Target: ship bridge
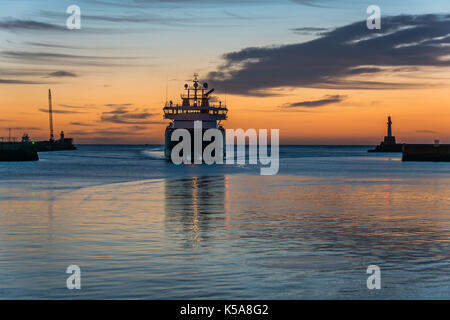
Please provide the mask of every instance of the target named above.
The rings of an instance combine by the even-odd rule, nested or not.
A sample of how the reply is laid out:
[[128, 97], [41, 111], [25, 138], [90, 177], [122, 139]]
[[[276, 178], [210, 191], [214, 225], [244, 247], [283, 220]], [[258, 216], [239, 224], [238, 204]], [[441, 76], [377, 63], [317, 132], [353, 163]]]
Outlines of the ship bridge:
[[185, 93], [181, 95], [181, 103], [174, 104], [172, 101], [166, 102], [166, 103], [163, 109], [164, 113], [164, 119], [170, 119], [176, 121], [217, 121], [226, 120], [227, 118], [228, 109], [219, 102], [215, 105], [210, 102], [211, 94], [215, 89], [208, 89], [208, 84], [205, 82], [201, 84], [196, 73], [192, 85], [184, 84]]

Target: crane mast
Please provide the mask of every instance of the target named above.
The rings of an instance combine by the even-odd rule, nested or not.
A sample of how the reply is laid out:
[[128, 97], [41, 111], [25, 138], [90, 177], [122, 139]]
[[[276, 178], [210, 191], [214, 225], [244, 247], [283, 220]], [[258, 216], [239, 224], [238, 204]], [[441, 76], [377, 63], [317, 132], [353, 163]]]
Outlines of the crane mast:
[[52, 101], [51, 91], [49, 88], [49, 114], [50, 132], [50, 141], [54, 141], [54, 137], [53, 122], [53, 118]]

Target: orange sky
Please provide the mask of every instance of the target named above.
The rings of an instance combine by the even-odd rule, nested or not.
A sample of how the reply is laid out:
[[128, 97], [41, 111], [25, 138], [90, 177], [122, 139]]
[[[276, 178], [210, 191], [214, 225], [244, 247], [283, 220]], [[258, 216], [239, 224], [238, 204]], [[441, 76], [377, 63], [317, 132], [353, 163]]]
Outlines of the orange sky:
[[[45, 10], [35, 2], [28, 0], [8, 6], [0, 5], [0, 95], [0, 137], [8, 136], [8, 128], [12, 128], [12, 135], [19, 138], [26, 132], [35, 140], [49, 138], [47, 90], [52, 88], [55, 134], [62, 130], [77, 143], [114, 143], [163, 144], [164, 129], [168, 122], [162, 119], [162, 109], [166, 96], [166, 85], [169, 99], [177, 100], [185, 82], [197, 71], [202, 80], [211, 72], [219, 69], [224, 60], [223, 53], [240, 52], [243, 48], [303, 43], [319, 37], [321, 33], [295, 32], [294, 27], [302, 29], [331, 30], [365, 19], [367, 4], [360, 2], [356, 5], [345, 0], [340, 8], [317, 7], [290, 1], [256, 3], [251, 1], [230, 4], [219, 2], [206, 6], [199, 0], [193, 1], [190, 7], [182, 8], [175, 3], [164, 5], [158, 2], [150, 2], [133, 7], [117, 3], [113, 6], [81, 0], [83, 29], [69, 31], [65, 29], [66, 9], [64, 2], [52, 1]], [[274, 95], [265, 97], [225, 94], [226, 88], [217, 86], [215, 94], [223, 101], [227, 100], [229, 119], [223, 123], [225, 128], [253, 128], [280, 129], [281, 144], [377, 144], [385, 137], [387, 116], [392, 116], [394, 134], [399, 142], [431, 143], [438, 138], [443, 143], [450, 143], [450, 102], [449, 91], [450, 67], [436, 63], [421, 66], [419, 61], [410, 69], [400, 61], [401, 71], [395, 70], [396, 64], [381, 65], [383, 61], [368, 67], [386, 68], [386, 71], [348, 77], [349, 80], [407, 84], [404, 89], [318, 89], [311, 85], [291, 87], [287, 86], [271, 91]], [[388, 1], [380, 1], [385, 14], [438, 12], [445, 2], [438, 1], [428, 6], [405, 6], [410, 2], [401, 0], [403, 7]], [[287, 108], [288, 104], [325, 99], [331, 96], [339, 96], [338, 101], [317, 107]], [[110, 113], [118, 110], [128, 114], [117, 118]], [[329, 58], [333, 63], [333, 52], [327, 52]], [[57, 72], [68, 72], [63, 77]]]
[[[429, 81], [430, 86], [426, 88], [391, 90], [349, 90], [293, 89], [281, 96], [269, 97], [253, 97], [233, 95], [226, 95], [230, 118], [224, 124], [226, 128], [279, 128], [281, 143], [292, 144], [375, 144], [383, 139], [386, 129], [386, 117], [392, 115], [394, 132], [399, 141], [430, 143], [435, 139], [440, 139], [442, 143], [450, 143], [450, 116], [448, 86], [440, 79]], [[165, 81], [155, 80], [153, 75], [138, 71], [130, 72], [127, 77], [90, 77], [55, 85], [32, 85], [0, 86], [2, 117], [0, 124], [3, 132], [0, 136], [8, 136], [7, 128], [13, 128], [13, 136], [19, 137], [26, 131], [35, 139], [43, 139], [48, 137], [48, 114], [38, 110], [47, 108], [47, 89], [52, 88], [54, 109], [77, 113], [54, 113], [55, 132], [64, 130], [67, 136], [75, 137], [77, 143], [163, 143], [163, 136], [166, 120], [162, 120], [162, 109], [165, 98]], [[130, 112], [155, 114], [147, 119], [157, 123], [134, 124], [120, 124], [101, 121], [102, 113], [113, 109], [109, 104], [125, 104]], [[342, 102], [318, 108], [295, 110], [284, 108], [283, 105], [292, 101], [319, 99], [327, 94], [339, 94], [347, 97]], [[170, 81], [169, 90], [169, 99], [175, 100], [181, 92], [184, 81]], [[218, 97], [225, 100], [225, 93], [217, 88]], [[78, 108], [63, 107], [59, 105], [70, 105]], [[190, 74], [186, 73], [180, 77], [188, 78]], [[436, 71], [429, 76], [437, 76]], [[445, 72], [441, 72], [440, 76], [445, 76]], [[132, 83], [126, 79], [135, 79]]]

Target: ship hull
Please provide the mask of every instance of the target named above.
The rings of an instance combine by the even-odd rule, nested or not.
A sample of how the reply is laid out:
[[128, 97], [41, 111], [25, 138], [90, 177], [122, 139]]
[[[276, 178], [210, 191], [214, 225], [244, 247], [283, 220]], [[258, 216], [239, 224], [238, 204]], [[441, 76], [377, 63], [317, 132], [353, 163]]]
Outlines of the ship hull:
[[[166, 160], [171, 161], [172, 149], [181, 141], [172, 141], [172, 134], [176, 129], [170, 126], [168, 126], [165, 131], [165, 142], [164, 153]], [[186, 129], [185, 130], [189, 131], [191, 138], [191, 151], [189, 156], [188, 154], [188, 158], [191, 159], [199, 158], [199, 156], [194, 153], [194, 129]], [[217, 129], [222, 133], [223, 141], [223, 148], [225, 148], [226, 143], [225, 136], [225, 132], [224, 128], [220, 127]], [[202, 155], [204, 150], [208, 145], [212, 143], [211, 141], [202, 141]], [[208, 129], [202, 129], [202, 138], [204, 134]], [[180, 156], [184, 156], [181, 152]], [[223, 152], [223, 153], [225, 158], [225, 152]], [[213, 156], [215, 156], [214, 154], [213, 152]]]

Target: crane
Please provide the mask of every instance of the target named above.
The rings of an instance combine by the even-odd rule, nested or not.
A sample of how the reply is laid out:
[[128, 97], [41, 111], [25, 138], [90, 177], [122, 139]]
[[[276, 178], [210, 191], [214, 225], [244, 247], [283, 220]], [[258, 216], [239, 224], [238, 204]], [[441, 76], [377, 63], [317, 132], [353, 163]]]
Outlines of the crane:
[[54, 141], [54, 137], [53, 122], [53, 118], [52, 101], [51, 91], [49, 88], [49, 114], [50, 132], [50, 141]]

